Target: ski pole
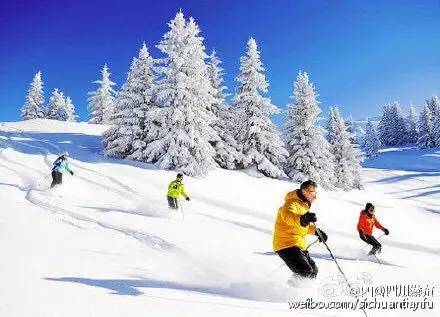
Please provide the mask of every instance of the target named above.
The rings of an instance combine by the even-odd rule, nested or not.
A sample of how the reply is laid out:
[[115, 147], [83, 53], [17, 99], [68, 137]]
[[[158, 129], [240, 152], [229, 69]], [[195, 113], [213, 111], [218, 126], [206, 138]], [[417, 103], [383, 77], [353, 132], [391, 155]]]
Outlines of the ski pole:
[[379, 264], [382, 265], [381, 261], [379, 259], [375, 253], [374, 256]]
[[39, 187], [49, 176], [50, 175], [46, 175], [37, 185], [36, 187]]
[[185, 221], [184, 213], [182, 203], [182, 201], [179, 197], [178, 203], [179, 201], [179, 206], [181, 210], [183, 218], [183, 221]]
[[316, 239], [315, 241], [308, 245], [308, 248], [307, 246], [306, 251], [313, 245], [319, 241], [319, 239]]
[[[349, 281], [339, 264], [328, 245], [321, 234], [322, 233], [318, 230], [316, 231], [318, 235], [318, 236], [324, 244], [328, 251], [330, 255], [334, 261], [339, 271], [343, 277], [349, 287], [350, 291], [352, 288], [351, 284]], [[364, 308], [362, 308], [362, 311], [366, 317], [367, 317], [367, 314]], [[316, 229], [318, 229], [315, 223], [312, 224], [314, 224]]]

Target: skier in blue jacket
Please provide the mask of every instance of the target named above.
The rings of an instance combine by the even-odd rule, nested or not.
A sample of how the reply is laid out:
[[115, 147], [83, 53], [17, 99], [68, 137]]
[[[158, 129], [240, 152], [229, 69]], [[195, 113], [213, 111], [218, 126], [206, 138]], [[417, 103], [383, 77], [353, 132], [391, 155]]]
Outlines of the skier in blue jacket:
[[58, 184], [62, 184], [62, 174], [66, 172], [68, 172], [72, 175], [74, 175], [73, 171], [70, 168], [68, 163], [68, 159], [69, 155], [68, 152], [65, 152], [55, 160], [53, 164], [52, 173], [52, 182], [50, 187], [52, 188], [56, 185]]

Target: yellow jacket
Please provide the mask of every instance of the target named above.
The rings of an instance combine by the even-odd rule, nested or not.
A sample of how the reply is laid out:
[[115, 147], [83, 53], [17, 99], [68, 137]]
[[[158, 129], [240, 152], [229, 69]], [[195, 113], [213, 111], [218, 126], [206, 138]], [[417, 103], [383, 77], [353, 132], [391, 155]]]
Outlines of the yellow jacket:
[[184, 185], [181, 181], [177, 180], [173, 180], [169, 185], [168, 188], [167, 197], [176, 198], [176, 199], [181, 195], [185, 198], [189, 197], [188, 196], [185, 191]]
[[304, 227], [300, 223], [300, 216], [301, 216], [309, 211], [310, 207], [306, 201], [301, 199], [298, 195], [299, 190], [297, 191], [293, 191], [288, 193], [285, 198], [285, 202], [283, 206], [279, 208], [275, 224], [273, 239], [273, 249], [275, 252], [283, 249], [295, 246], [299, 247], [303, 252], [307, 247], [307, 243], [305, 237], [308, 234], [315, 234], [315, 227], [312, 223]]

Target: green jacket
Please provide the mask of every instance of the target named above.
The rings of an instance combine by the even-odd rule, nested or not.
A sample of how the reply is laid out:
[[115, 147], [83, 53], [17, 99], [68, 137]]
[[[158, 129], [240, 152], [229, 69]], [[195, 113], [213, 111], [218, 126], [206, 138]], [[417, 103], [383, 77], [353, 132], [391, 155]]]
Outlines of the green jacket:
[[188, 196], [185, 191], [184, 186], [184, 185], [181, 181], [175, 180], [174, 180], [169, 184], [168, 189], [168, 191], [167, 196], [172, 198], [176, 198], [176, 199], [181, 195], [185, 198], [189, 197]]

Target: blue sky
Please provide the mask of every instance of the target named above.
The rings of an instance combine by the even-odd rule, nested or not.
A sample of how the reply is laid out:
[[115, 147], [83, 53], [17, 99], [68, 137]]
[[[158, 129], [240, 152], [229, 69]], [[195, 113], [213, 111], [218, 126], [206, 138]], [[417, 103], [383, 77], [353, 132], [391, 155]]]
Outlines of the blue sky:
[[[419, 106], [428, 96], [440, 92], [440, 1], [325, 1], [321, 0], [281, 1], [241, 1], [237, 0], [209, 1], [152, 1], [148, 0], [66, 1], [16, 1], [1, 1], [0, 8], [0, 121], [19, 120], [19, 109], [23, 103], [30, 82], [36, 71], [42, 70], [47, 101], [53, 88], [59, 88], [73, 99], [81, 120], [87, 119], [86, 104], [87, 92], [95, 89], [94, 80], [98, 79], [100, 68], [107, 63], [119, 88], [124, 82], [132, 57], [136, 55], [144, 40], [154, 57], [161, 56], [155, 46], [167, 30], [167, 23], [181, 7], [186, 16], [193, 16], [201, 28], [207, 50], [216, 49], [226, 71], [225, 79], [230, 93], [234, 92], [240, 57], [244, 53], [248, 37], [253, 36], [259, 45], [270, 85], [268, 94], [276, 105], [284, 109], [292, 92], [293, 82], [299, 70], [307, 71], [317, 88], [323, 111], [327, 112], [329, 106], [339, 105], [343, 114], [359, 118], [379, 114], [383, 103], [396, 100], [401, 102], [405, 110], [410, 102]], [[279, 124], [282, 118], [278, 117], [274, 120]]]

